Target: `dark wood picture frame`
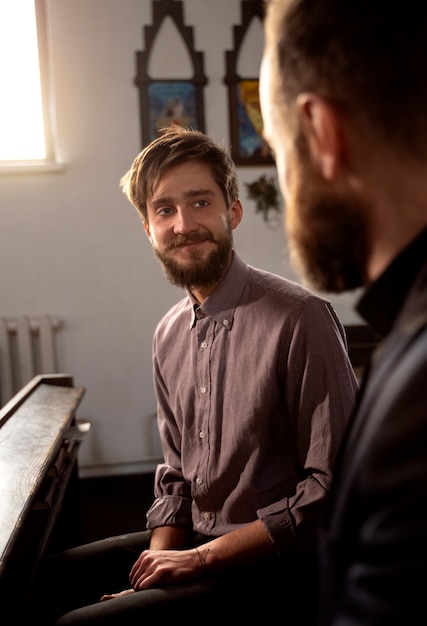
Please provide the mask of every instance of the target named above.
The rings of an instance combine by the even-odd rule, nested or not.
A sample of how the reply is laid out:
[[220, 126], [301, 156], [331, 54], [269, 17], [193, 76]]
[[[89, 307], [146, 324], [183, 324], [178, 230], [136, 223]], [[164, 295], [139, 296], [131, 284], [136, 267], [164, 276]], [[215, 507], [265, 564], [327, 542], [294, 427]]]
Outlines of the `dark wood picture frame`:
[[275, 165], [271, 152], [261, 134], [262, 130], [262, 122], [259, 99], [259, 77], [241, 77], [237, 72], [237, 64], [240, 51], [250, 25], [253, 19], [264, 19], [264, 9], [262, 0], [241, 0], [241, 25], [234, 25], [233, 32], [234, 48], [226, 52], [226, 74], [224, 81], [228, 88], [230, 136], [231, 152], [236, 165]]
[[[184, 26], [183, 13], [183, 4], [181, 0], [152, 0], [152, 6], [153, 24], [144, 26], [145, 50], [139, 50], [136, 54], [137, 72], [135, 83], [139, 90], [141, 135], [142, 147], [144, 147], [157, 136], [161, 128], [173, 124], [190, 127], [205, 133], [204, 105], [203, 88], [207, 82], [204, 72], [204, 64], [203, 53], [194, 51], [192, 27]], [[172, 78], [168, 79], [157, 79], [149, 76], [149, 63], [154, 44], [163, 21], [168, 16], [173, 20], [188, 50], [193, 66], [194, 73], [191, 79]]]

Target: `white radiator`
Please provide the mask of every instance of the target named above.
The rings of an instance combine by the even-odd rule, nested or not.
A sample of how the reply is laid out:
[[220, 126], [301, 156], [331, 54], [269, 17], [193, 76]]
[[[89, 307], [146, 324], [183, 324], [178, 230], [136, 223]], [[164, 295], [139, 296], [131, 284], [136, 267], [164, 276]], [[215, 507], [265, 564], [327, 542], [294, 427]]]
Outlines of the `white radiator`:
[[61, 325], [60, 320], [52, 316], [46, 315], [38, 317], [30, 317], [24, 316], [16, 318], [10, 318], [0, 317], [0, 406], [3, 406], [16, 393], [36, 375], [57, 373], [57, 367], [55, 341], [55, 332]]

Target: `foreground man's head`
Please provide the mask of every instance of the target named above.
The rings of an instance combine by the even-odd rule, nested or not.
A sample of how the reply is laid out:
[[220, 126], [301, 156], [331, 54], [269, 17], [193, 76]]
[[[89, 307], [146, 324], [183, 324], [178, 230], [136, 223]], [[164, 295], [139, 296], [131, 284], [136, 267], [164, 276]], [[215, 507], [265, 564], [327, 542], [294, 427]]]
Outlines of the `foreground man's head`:
[[357, 288], [374, 280], [427, 223], [427, 191], [424, 183], [427, 158], [427, 118], [424, 105], [427, 101], [426, 38], [427, 8], [425, 3], [396, 1], [392, 3], [363, 0], [271, 0], [266, 3], [265, 35], [266, 39], [260, 78], [260, 92], [265, 136], [275, 155], [280, 184], [286, 206], [286, 227], [294, 260], [306, 281], [319, 290], [338, 292]]

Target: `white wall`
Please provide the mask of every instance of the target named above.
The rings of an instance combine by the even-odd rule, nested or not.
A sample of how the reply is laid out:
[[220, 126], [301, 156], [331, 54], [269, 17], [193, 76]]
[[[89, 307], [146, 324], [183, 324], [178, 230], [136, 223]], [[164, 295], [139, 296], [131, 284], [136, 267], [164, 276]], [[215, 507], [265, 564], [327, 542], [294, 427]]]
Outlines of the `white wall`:
[[[155, 407], [151, 368], [151, 341], [155, 326], [160, 317], [183, 293], [168, 284], [155, 258], [135, 210], [120, 192], [119, 181], [140, 149], [138, 92], [133, 82], [136, 71], [135, 50], [144, 49], [143, 24], [152, 24], [151, 0], [47, 0], [55, 87], [58, 145], [65, 168], [57, 173], [19, 174], [0, 174], [0, 246], [1, 316], [52, 314], [65, 322], [58, 335], [59, 371], [72, 374], [76, 385], [83, 385], [87, 391], [78, 413], [92, 422], [90, 433], [80, 452], [81, 476], [134, 472], [153, 469], [159, 452], [154, 415]], [[223, 82], [225, 71], [225, 50], [233, 48], [233, 24], [240, 24], [240, 0], [184, 0], [184, 22], [193, 27], [196, 50], [204, 53], [204, 69], [209, 81], [204, 91], [206, 132], [218, 140], [228, 142], [227, 90]], [[249, 263], [295, 279], [288, 262], [282, 224], [267, 226], [246, 196], [245, 182], [251, 182], [264, 173], [275, 175], [274, 167], [239, 167], [245, 216], [234, 237], [239, 254]], [[165, 77], [172, 77], [177, 64], [179, 77], [186, 61], [179, 44], [166, 31], [162, 45], [152, 57], [157, 76], [164, 69]], [[247, 64], [260, 63], [263, 34], [255, 28], [253, 43], [241, 58], [243, 76]], [[353, 295], [331, 298], [344, 323], [360, 321], [352, 309]]]

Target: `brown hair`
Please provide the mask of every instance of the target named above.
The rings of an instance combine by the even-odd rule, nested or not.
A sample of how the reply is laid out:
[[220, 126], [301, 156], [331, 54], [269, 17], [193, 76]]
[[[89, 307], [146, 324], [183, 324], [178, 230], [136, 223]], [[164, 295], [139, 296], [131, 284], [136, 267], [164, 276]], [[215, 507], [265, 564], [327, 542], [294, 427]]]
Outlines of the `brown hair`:
[[120, 180], [122, 191], [139, 212], [144, 222], [148, 224], [147, 204], [162, 176], [173, 167], [190, 161], [204, 163], [210, 167], [214, 179], [222, 191], [227, 207], [231, 207], [238, 198], [239, 192], [238, 179], [235, 165], [228, 151], [202, 132], [178, 126], [171, 126], [161, 130], [160, 135], [141, 151], [134, 161], [130, 169]]
[[426, 113], [427, 91], [427, 3], [415, 0], [302, 0], [266, 0], [265, 32], [268, 50], [273, 54], [274, 65], [277, 70], [278, 97], [282, 99], [281, 105], [290, 105], [301, 91], [314, 91], [327, 98], [344, 112], [359, 117], [362, 124], [367, 124], [389, 142], [393, 142], [396, 148], [405, 150], [413, 156], [427, 156], [427, 117]]

